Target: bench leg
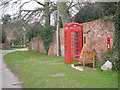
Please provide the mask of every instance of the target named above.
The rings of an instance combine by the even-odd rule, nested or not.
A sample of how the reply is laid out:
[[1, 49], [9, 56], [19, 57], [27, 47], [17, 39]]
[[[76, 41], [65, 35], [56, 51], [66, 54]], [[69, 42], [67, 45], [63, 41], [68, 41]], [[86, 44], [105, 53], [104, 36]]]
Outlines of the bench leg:
[[93, 70], [95, 66], [95, 65], [94, 61], [93, 64]]
[[83, 69], [85, 69], [85, 63], [83, 63]]

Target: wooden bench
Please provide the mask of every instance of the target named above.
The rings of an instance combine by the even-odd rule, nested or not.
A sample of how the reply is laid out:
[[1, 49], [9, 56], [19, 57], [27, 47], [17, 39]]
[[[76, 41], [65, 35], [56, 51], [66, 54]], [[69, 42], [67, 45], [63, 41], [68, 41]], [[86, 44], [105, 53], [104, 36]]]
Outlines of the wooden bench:
[[94, 69], [95, 64], [94, 66], [95, 61], [94, 63], [95, 58], [93, 57], [95, 57], [95, 53], [93, 52], [82, 52], [80, 56], [79, 54], [80, 58], [78, 59], [73, 59], [75, 60], [83, 65], [83, 69], [85, 69], [85, 63], [92, 63]]

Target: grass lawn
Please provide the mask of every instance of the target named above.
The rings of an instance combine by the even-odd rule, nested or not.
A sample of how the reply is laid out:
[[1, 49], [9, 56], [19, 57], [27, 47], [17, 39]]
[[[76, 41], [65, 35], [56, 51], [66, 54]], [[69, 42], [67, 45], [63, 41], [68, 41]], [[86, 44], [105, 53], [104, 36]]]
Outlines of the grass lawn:
[[[89, 70], [81, 71], [80, 71], [73, 69], [68, 63], [66, 64], [54, 64], [57, 63], [63, 63], [63, 59], [62, 57], [48, 56], [47, 55], [31, 51], [17, 51], [15, 52], [14, 52], [7, 54], [4, 58], [8, 66], [23, 83], [22, 84], [23, 87], [26, 88], [118, 88], [118, 73], [111, 71]], [[66, 76], [57, 77], [51, 76], [53, 74], [65, 74]]]

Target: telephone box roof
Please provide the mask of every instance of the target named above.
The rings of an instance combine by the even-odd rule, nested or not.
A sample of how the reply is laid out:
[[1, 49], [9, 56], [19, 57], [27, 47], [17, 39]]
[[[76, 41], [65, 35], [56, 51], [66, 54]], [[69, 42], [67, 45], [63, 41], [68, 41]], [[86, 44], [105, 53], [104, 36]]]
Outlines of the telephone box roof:
[[63, 27], [75, 26], [83, 26], [81, 24], [74, 22], [70, 23], [68, 23]]

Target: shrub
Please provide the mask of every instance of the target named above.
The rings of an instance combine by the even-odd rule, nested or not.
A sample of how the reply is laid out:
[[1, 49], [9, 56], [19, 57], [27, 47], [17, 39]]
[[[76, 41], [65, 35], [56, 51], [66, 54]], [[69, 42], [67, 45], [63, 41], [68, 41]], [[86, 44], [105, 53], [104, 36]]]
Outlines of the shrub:
[[119, 63], [118, 59], [119, 59], [117, 50], [116, 53], [114, 48], [113, 47], [110, 51], [106, 51], [102, 56], [102, 61], [101, 61], [99, 66], [103, 65], [107, 60], [111, 61], [113, 66], [112, 70], [118, 71], [120, 68], [118, 63]]
[[109, 51], [107, 51], [103, 54], [102, 59], [103, 61], [101, 62], [105, 62], [106, 60], [110, 60], [113, 64], [113, 68], [112, 69], [116, 71], [119, 71], [120, 69], [120, 54], [119, 56], [120, 50], [119, 51], [120, 45], [120, 34], [119, 36], [120, 33], [119, 28], [120, 24], [119, 20], [120, 22], [120, 2], [117, 3], [117, 8], [113, 19], [115, 28], [114, 33], [114, 40], [112, 49]]
[[48, 52], [51, 42], [53, 41], [53, 36], [55, 29], [55, 27], [53, 26], [46, 26], [48, 27], [43, 27], [40, 32], [38, 36], [40, 36], [40, 37], [44, 42], [45, 49], [48, 54]]

